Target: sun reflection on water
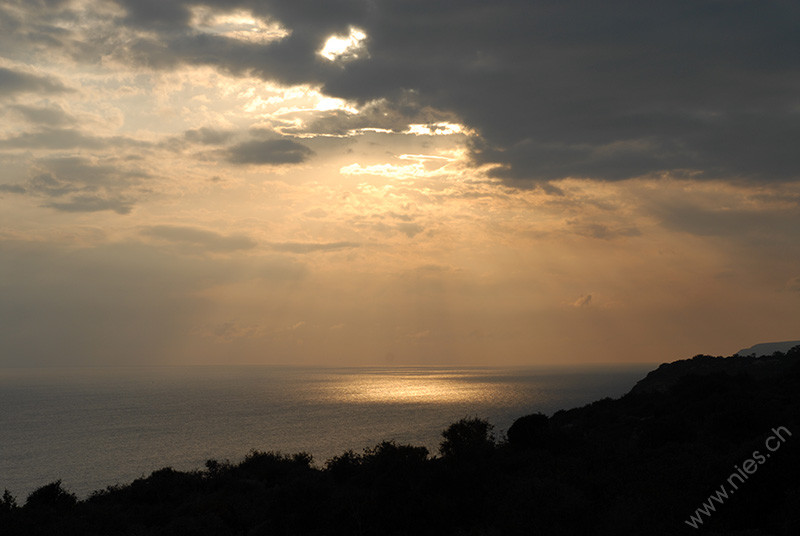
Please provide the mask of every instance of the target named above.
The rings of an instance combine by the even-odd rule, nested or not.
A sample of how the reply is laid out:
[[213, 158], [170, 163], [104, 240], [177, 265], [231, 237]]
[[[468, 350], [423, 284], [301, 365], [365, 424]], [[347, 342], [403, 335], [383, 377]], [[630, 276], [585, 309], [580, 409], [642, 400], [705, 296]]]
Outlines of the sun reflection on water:
[[502, 396], [497, 384], [481, 380], [474, 376], [446, 373], [434, 373], [423, 371], [392, 372], [352, 375], [344, 374], [335, 381], [327, 385], [325, 397], [342, 402], [361, 403], [399, 403], [432, 404], [486, 401], [496, 399]]

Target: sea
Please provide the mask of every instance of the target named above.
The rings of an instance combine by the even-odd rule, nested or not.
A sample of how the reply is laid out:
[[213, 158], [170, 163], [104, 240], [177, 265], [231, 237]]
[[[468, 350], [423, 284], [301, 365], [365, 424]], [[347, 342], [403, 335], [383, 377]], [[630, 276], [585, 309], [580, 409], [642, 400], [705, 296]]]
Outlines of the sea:
[[517, 417], [537, 412], [549, 415], [560, 409], [578, 407], [605, 397], [617, 398], [630, 390], [654, 364], [514, 368], [460, 367], [322, 368], [277, 366], [32, 369], [0, 369], [0, 490], [8, 489], [21, 506], [32, 491], [55, 480], [82, 499], [109, 486], [124, 485], [164, 467], [185, 471], [202, 469], [208, 459], [238, 463], [251, 451], [310, 452], [317, 467], [347, 450], [360, 452], [385, 440], [427, 447], [432, 455], [437, 454], [443, 430], [463, 417], [487, 418], [499, 440]]

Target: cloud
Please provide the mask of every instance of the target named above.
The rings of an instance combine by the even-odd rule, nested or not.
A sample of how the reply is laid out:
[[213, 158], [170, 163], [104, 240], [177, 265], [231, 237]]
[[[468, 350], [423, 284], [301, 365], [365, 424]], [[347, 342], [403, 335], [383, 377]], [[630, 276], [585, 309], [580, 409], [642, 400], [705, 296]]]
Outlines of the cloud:
[[287, 135], [304, 135], [350, 136], [372, 131], [378, 131], [399, 133], [408, 132], [411, 124], [431, 125], [431, 129], [435, 131], [438, 125], [448, 121], [456, 121], [457, 117], [454, 114], [420, 105], [416, 96], [410, 92], [402, 92], [390, 101], [384, 98], [364, 103], [356, 112], [342, 109], [326, 110], [303, 110], [287, 112], [276, 116], [281, 120], [286, 121], [288, 125], [277, 128], [281, 133]]
[[5, 184], [0, 190], [10, 193], [22, 194], [47, 199], [43, 206], [62, 212], [89, 212], [112, 211], [122, 215], [130, 213], [138, 199], [146, 193], [135, 190], [141, 180], [150, 177], [147, 173], [135, 167], [128, 167], [121, 165], [112, 158], [107, 161], [77, 157], [56, 157], [32, 160], [29, 171], [35, 174], [21, 184]]
[[70, 125], [75, 123], [76, 121], [72, 116], [67, 113], [59, 105], [41, 106], [14, 105], [9, 108], [16, 112], [29, 122], [39, 124], [50, 126]]
[[185, 131], [184, 136], [187, 141], [208, 145], [221, 145], [228, 141], [233, 136], [232, 132], [214, 129], [206, 127], [202, 127], [202, 128]]
[[127, 13], [125, 20], [130, 24], [147, 28], [162, 28], [166, 29], [187, 26], [190, 20], [191, 14], [184, 2], [174, 1], [167, 2], [160, 0], [126, 0], [120, 3], [125, 7]]
[[227, 158], [229, 162], [236, 164], [276, 165], [297, 164], [304, 162], [315, 153], [306, 146], [288, 139], [274, 139], [272, 140], [253, 140], [234, 145], [227, 150]]
[[589, 295], [584, 295], [577, 299], [572, 305], [579, 308], [586, 307], [590, 306], [592, 301], [592, 294], [587, 294]]
[[72, 91], [56, 78], [49, 76], [43, 76], [10, 69], [6, 67], [0, 67], [0, 95], [7, 96], [11, 96], [23, 93], [35, 93], [46, 94], [63, 93]]
[[257, 325], [242, 325], [232, 321], [228, 321], [206, 329], [201, 332], [202, 335], [213, 338], [222, 342], [229, 342], [241, 339], [256, 338], [264, 335], [266, 331], [264, 327]]
[[109, 198], [93, 195], [76, 195], [67, 201], [61, 202], [50, 202], [44, 206], [63, 212], [89, 212], [112, 211], [122, 215], [129, 214], [133, 208], [133, 202], [129, 200], [117, 198]]
[[173, 243], [199, 247], [206, 251], [223, 252], [252, 249], [258, 245], [252, 238], [240, 234], [224, 235], [197, 227], [169, 225], [150, 226], [142, 231], [143, 235], [167, 241]]
[[65, 150], [74, 149], [100, 149], [114, 147], [148, 147], [148, 143], [122, 136], [100, 137], [84, 133], [77, 129], [71, 128], [50, 128], [46, 127], [34, 132], [25, 132], [0, 140], [0, 148], [23, 149]]
[[285, 242], [283, 243], [272, 243], [267, 245], [272, 249], [276, 251], [301, 254], [320, 252], [335, 251], [344, 249], [359, 248], [361, 244], [350, 242], [316, 243]]
[[796, 241], [800, 227], [800, 207], [780, 208], [768, 207], [727, 207], [703, 206], [688, 201], [684, 203], [678, 202], [667, 202], [653, 207], [653, 215], [659, 217], [662, 225], [668, 228], [701, 236], [732, 237], [756, 236], [762, 239], [774, 240], [785, 238]]
[[[796, 3], [773, 1], [713, 2], [673, 2], [656, 7], [646, 2], [571, 0], [556, 3], [513, 0], [459, 3], [432, 1], [409, 6], [405, 0], [375, 0], [366, 10], [362, 1], [258, 3], [250, 0], [201, 2], [211, 10], [247, 9], [257, 18], [278, 21], [290, 34], [277, 42], [254, 43], [192, 30], [190, 12], [196, 1], [121, 0], [130, 28], [147, 28], [152, 35], [140, 34], [115, 51], [118, 58], [166, 70], [180, 64], [211, 65], [229, 73], [255, 75], [278, 83], [320, 86], [326, 94], [358, 103], [413, 101], [413, 108], [437, 110], [454, 116], [477, 133], [471, 147], [475, 164], [496, 164], [495, 175], [518, 187], [566, 177], [582, 177], [611, 181], [663, 173], [692, 173], [699, 178], [743, 178], [755, 181], [796, 180], [800, 157], [792, 141], [800, 137], [800, 118], [796, 106], [800, 52], [795, 35], [800, 8]], [[346, 35], [352, 26], [364, 31], [369, 52], [347, 63], [323, 61], [317, 53], [332, 35]], [[254, 142], [236, 147], [230, 158], [236, 163], [296, 163], [308, 157], [305, 153], [279, 150], [280, 157], [262, 156]], [[307, 127], [312, 131], [343, 132], [344, 123], [361, 120], [332, 113]]]
[[151, 177], [149, 173], [129, 163], [123, 163], [112, 157], [105, 159], [101, 159], [72, 156], [56, 157], [36, 159], [36, 166], [43, 168], [65, 180], [94, 187], [121, 188], [136, 184], [143, 180]]
[[22, 194], [26, 193], [26, 189], [22, 186], [17, 184], [0, 184], [0, 192], [19, 194]]
[[424, 330], [405, 334], [405, 338], [410, 340], [419, 342], [430, 338], [431, 334], [431, 330]]
[[626, 237], [641, 236], [641, 231], [634, 226], [613, 226], [602, 223], [575, 221], [568, 222], [571, 229], [578, 235], [604, 240], [610, 240], [622, 237]]
[[405, 222], [413, 222], [414, 217], [408, 214], [403, 214], [390, 211], [385, 214], [390, 218], [398, 220]]
[[[800, 118], [796, 105], [800, 49], [795, 36], [800, 6], [781, 1], [675, 2], [659, 6], [616, 0], [601, 3], [579, 0], [551, 3], [502, 0], [488, 4], [432, 1], [410, 8], [405, 0], [374, 0], [366, 10], [362, 0], [319, 2], [257, 2], [253, 0], [174, 0], [118, 0], [122, 13], [104, 12], [105, 4], [64, 5], [47, 13], [35, 5], [20, 6], [29, 16], [7, 16], [7, 44], [29, 49], [34, 44], [83, 58], [104, 56], [155, 69], [172, 69], [180, 65], [209, 65], [233, 75], [256, 76], [285, 85], [301, 84], [321, 88], [325, 94], [356, 103], [368, 113], [306, 112], [301, 125], [286, 124], [284, 133], [345, 135], [368, 127], [395, 130], [403, 126], [455, 121], [472, 129], [471, 155], [475, 164], [495, 164], [494, 175], [513, 185], [525, 187], [568, 176], [611, 181], [643, 176], [691, 174], [695, 178], [742, 178], [754, 181], [797, 180], [800, 157], [792, 142], [800, 137]], [[248, 14], [258, 28], [268, 23], [284, 29], [276, 40], [252, 41], [193, 24], [193, 13], [202, 8], [209, 20], [232, 12]], [[302, 162], [310, 156], [307, 149], [264, 146], [246, 141], [227, 154], [233, 163], [282, 164]], [[344, 63], [326, 60], [318, 54], [330, 37], [347, 35], [351, 27], [363, 30], [369, 52]], [[66, 91], [57, 79], [1, 68], [0, 93]], [[77, 21], [79, 13], [86, 20], [107, 20], [101, 30], [72, 24], [67, 32], [63, 21]], [[395, 113], [384, 116], [368, 112], [375, 102]]]
[[800, 276], [796, 276], [788, 281], [786, 284], [786, 289], [791, 291], [800, 293]]
[[60, 197], [66, 194], [74, 192], [80, 189], [68, 182], [62, 181], [49, 173], [45, 173], [31, 178], [27, 183], [25, 188], [23, 188], [23, 192], [33, 193], [49, 197]]
[[278, 333], [295, 331], [305, 326], [307, 322], [303, 321], [298, 321], [293, 324], [280, 327], [274, 330]]
[[397, 230], [406, 235], [407, 237], [412, 238], [426, 229], [422, 225], [415, 223], [400, 223], [395, 226]]

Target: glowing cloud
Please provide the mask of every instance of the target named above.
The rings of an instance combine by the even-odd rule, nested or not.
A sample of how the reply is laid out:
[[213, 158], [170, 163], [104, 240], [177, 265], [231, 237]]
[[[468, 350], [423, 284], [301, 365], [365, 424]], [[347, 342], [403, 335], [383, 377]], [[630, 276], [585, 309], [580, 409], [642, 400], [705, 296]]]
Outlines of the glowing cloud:
[[428, 176], [429, 174], [421, 163], [417, 163], [409, 165], [379, 164], [365, 166], [355, 163], [340, 168], [339, 173], [343, 175], [372, 175], [398, 179], [419, 178]]
[[327, 59], [331, 61], [341, 60], [346, 61], [357, 59], [367, 54], [366, 48], [364, 42], [367, 37], [365, 32], [354, 27], [350, 27], [348, 36], [333, 35], [327, 39], [323, 47], [318, 53]]
[[203, 32], [226, 37], [237, 40], [263, 44], [279, 40], [288, 36], [291, 32], [275, 22], [266, 24], [255, 18], [247, 10], [237, 10], [226, 13], [216, 13], [204, 6], [199, 6], [193, 9], [193, 26]]
[[422, 135], [443, 135], [468, 134], [467, 129], [463, 126], [458, 124], [446, 122], [441, 122], [427, 125], [423, 124], [411, 124], [405, 132], [405, 134]]

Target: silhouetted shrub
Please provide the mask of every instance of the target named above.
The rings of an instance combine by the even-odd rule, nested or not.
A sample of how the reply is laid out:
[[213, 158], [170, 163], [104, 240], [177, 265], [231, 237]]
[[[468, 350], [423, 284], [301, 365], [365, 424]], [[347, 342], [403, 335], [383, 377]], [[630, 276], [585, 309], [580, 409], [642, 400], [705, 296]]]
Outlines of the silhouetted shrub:
[[335, 456], [327, 461], [325, 469], [337, 482], [346, 481], [353, 477], [357, 472], [362, 463], [362, 456], [350, 449], [338, 456]]
[[41, 487], [32, 492], [28, 497], [24, 507], [36, 509], [40, 508], [61, 509], [71, 508], [77, 504], [77, 497], [73, 494], [63, 489], [61, 485], [61, 480], [56, 481]]
[[518, 418], [507, 431], [507, 436], [509, 444], [516, 447], [529, 448], [539, 448], [544, 447], [547, 439], [549, 426], [549, 420], [547, 416], [541, 413], [537, 413]]
[[440, 452], [444, 458], [455, 460], [473, 460], [485, 457], [492, 452], [495, 446], [493, 431], [493, 426], [485, 420], [477, 418], [464, 418], [451, 425], [441, 433], [444, 439], [440, 445]]
[[215, 459], [210, 459], [205, 462], [206, 472], [207, 476], [212, 477], [216, 477], [225, 472], [230, 470], [231, 467], [229, 462], [220, 462]]
[[294, 463], [301, 467], [310, 468], [313, 462], [313, 457], [310, 453], [304, 452], [300, 452], [292, 455], [291, 458]]
[[310, 470], [310, 466], [312, 459], [311, 454], [301, 453], [291, 456], [272, 451], [264, 452], [253, 450], [247, 456], [244, 461], [237, 466], [236, 473], [242, 473], [248, 477], [267, 482], [274, 483], [291, 475]]
[[423, 465], [428, 457], [428, 448], [408, 445], [398, 445], [391, 441], [385, 441], [372, 448], [366, 449], [362, 459], [362, 464], [372, 472], [387, 477], [400, 478]]

